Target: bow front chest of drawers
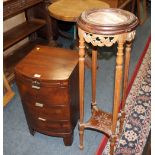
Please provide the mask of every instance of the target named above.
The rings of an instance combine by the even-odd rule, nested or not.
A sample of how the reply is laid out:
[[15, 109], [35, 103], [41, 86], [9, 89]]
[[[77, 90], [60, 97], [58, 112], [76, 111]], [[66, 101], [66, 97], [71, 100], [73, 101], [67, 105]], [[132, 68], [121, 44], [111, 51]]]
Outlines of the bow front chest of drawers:
[[79, 117], [79, 90], [78, 86], [79, 82], [78, 69], [78, 52], [73, 51], [59, 48], [52, 48], [45, 46], [38, 46], [31, 51], [15, 68], [15, 77], [16, 81], [20, 94], [24, 111], [25, 113], [29, 129], [31, 134], [34, 135], [35, 131], [48, 135], [53, 136], [58, 136], [63, 137], [64, 143], [66, 145], [71, 145], [73, 140], [73, 131], [75, 127]]

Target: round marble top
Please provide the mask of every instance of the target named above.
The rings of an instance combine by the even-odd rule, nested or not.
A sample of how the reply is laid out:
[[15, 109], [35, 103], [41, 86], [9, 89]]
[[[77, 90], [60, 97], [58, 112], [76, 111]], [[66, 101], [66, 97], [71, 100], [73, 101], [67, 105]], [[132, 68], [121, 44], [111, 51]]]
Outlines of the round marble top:
[[138, 18], [132, 13], [131, 12], [115, 8], [109, 8], [107, 9], [94, 9], [82, 12], [81, 16], [79, 17], [77, 22], [79, 27], [84, 30], [91, 33], [102, 34], [117, 34], [121, 33], [128, 32], [132, 31], [138, 24]]

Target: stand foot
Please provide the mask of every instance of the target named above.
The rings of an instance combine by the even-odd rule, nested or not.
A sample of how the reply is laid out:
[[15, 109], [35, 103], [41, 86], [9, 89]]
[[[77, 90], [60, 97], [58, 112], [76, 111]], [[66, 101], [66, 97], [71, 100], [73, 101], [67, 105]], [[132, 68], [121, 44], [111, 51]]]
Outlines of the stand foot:
[[84, 146], [83, 145], [79, 145], [80, 150], [83, 150], [84, 148]]
[[117, 139], [116, 135], [112, 135], [111, 139], [110, 140], [110, 155], [114, 155], [114, 149], [116, 141], [116, 137]]
[[79, 146], [80, 150], [83, 150], [84, 147], [83, 142], [84, 131], [84, 127], [82, 125], [81, 127], [79, 123], [79, 131], [80, 145]]
[[123, 129], [124, 122], [125, 118], [125, 114], [126, 115], [124, 111], [121, 111], [120, 124], [119, 133], [121, 136]]

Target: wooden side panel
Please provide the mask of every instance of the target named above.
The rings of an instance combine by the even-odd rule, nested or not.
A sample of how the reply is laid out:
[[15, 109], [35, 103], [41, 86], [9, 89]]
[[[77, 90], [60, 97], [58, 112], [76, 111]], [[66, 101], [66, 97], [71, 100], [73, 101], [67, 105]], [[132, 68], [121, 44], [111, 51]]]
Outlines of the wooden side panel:
[[77, 63], [77, 66], [76, 66], [74, 71], [73, 71], [69, 81], [69, 88], [70, 104], [71, 112], [70, 110], [71, 114], [71, 121], [73, 125], [73, 129], [77, 123], [77, 122], [79, 118], [79, 67]]

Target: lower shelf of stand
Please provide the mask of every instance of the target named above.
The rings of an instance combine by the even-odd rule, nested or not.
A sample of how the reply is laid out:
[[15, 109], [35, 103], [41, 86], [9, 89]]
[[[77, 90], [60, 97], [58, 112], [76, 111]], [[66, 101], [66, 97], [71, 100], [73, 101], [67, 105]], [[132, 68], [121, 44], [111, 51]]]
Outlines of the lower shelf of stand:
[[95, 110], [94, 108], [93, 113], [91, 117], [88, 121], [89, 122], [84, 123], [84, 128], [89, 128], [101, 131], [102, 132], [103, 132], [109, 136], [110, 136], [112, 132], [111, 133], [112, 121], [112, 114], [105, 112], [100, 109]]

